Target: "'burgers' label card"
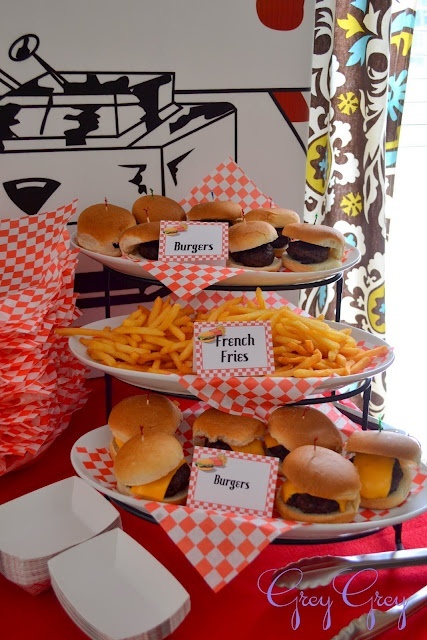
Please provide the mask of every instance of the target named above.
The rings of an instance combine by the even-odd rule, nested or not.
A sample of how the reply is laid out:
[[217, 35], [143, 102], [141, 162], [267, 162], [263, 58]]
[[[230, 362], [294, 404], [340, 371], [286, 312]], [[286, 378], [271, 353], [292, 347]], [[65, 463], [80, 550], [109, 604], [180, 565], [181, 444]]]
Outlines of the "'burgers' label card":
[[203, 322], [194, 324], [194, 367], [198, 375], [217, 376], [216, 377], [269, 375], [275, 370], [271, 326], [269, 322], [249, 321], [247, 322], [229, 322], [215, 323]]
[[158, 260], [163, 261], [213, 263], [224, 267], [228, 256], [228, 224], [216, 222], [160, 221], [159, 249]]
[[272, 517], [279, 462], [277, 458], [246, 453], [195, 446], [186, 505], [193, 508], [210, 508], [223, 512], [228, 512], [265, 517]]

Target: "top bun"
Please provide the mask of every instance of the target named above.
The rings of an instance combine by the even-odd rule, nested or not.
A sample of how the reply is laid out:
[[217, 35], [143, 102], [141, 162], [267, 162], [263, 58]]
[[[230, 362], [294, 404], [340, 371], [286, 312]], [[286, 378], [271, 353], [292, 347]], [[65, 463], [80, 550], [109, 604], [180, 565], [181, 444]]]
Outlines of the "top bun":
[[101, 254], [109, 256], [117, 257], [121, 255], [121, 251], [119, 247], [119, 238], [124, 230], [136, 224], [136, 220], [130, 211], [115, 205], [108, 203], [99, 203], [88, 207], [81, 212], [77, 221], [77, 234], [76, 239], [79, 246], [88, 250]]
[[283, 461], [283, 470], [286, 477], [299, 493], [307, 493], [314, 496], [334, 500], [354, 500], [360, 492], [360, 481], [358, 473], [352, 462], [338, 453], [322, 447], [310, 445], [303, 445], [290, 452]]
[[292, 223], [287, 225], [283, 229], [282, 234], [293, 240], [298, 240], [317, 245], [330, 248], [330, 256], [335, 259], [341, 260], [344, 254], [345, 244], [345, 236], [335, 228], [324, 225], [317, 225], [302, 223]]
[[363, 453], [395, 458], [401, 462], [411, 465], [419, 465], [421, 458], [421, 448], [417, 440], [409, 436], [391, 431], [379, 430], [354, 431], [345, 444], [345, 450], [349, 453]]
[[132, 211], [137, 223], [141, 223], [164, 220], [185, 220], [186, 216], [184, 210], [180, 204], [172, 199], [161, 195], [145, 195], [137, 199], [133, 204]]
[[133, 486], [147, 484], [165, 476], [178, 466], [184, 457], [182, 446], [174, 436], [163, 432], [154, 432], [142, 437], [138, 435], [125, 442], [116, 455], [114, 462], [114, 473], [117, 479], [122, 485]]
[[322, 447], [341, 453], [343, 448], [343, 440], [340, 431], [328, 416], [321, 411], [312, 407], [306, 406], [286, 406], [275, 409], [271, 414], [268, 421], [268, 428], [270, 435], [289, 451], [301, 446], [310, 444]]
[[131, 396], [124, 399], [117, 403], [112, 409], [108, 418], [108, 425], [114, 437], [123, 442], [125, 442], [135, 435], [141, 435], [141, 431], [144, 436], [153, 431], [161, 431], [173, 435], [176, 431], [182, 419], [182, 414], [179, 406], [165, 396], [154, 393], [143, 394]]
[[277, 232], [274, 226], [264, 221], [255, 220], [236, 224], [229, 229], [229, 248], [230, 254], [255, 248], [274, 241], [278, 236]]
[[242, 208], [238, 203], [231, 201], [223, 201], [218, 200], [214, 201], [202, 202], [192, 207], [187, 214], [187, 219], [190, 221], [225, 221], [236, 222], [241, 220], [243, 215]]
[[255, 438], [259, 438], [264, 435], [266, 427], [263, 422], [255, 418], [230, 414], [218, 410], [214, 408], [209, 408], [198, 416], [194, 422], [193, 427], [193, 436], [203, 436], [212, 442], [219, 440], [233, 446], [244, 446], [252, 442]]
[[296, 212], [289, 209], [281, 208], [262, 208], [258, 209], [253, 209], [246, 213], [244, 217], [246, 221], [261, 220], [269, 223], [277, 229], [280, 229], [291, 223], [299, 223], [300, 219], [298, 214]]
[[119, 239], [119, 246], [122, 254], [131, 254], [135, 252], [142, 243], [159, 240], [160, 234], [160, 221], [153, 221], [155, 222], [143, 223], [128, 228], [122, 233]]

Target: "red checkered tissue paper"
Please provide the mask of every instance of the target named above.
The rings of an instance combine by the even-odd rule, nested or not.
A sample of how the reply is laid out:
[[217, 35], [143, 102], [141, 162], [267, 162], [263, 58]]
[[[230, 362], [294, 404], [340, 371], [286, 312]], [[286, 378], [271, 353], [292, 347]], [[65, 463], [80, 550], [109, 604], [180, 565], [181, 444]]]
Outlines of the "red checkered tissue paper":
[[[309, 397], [326, 395], [316, 389], [326, 384], [329, 378], [289, 378], [269, 376], [254, 376], [240, 377], [232, 376], [225, 379], [217, 377], [200, 377], [194, 374], [179, 376], [179, 383], [200, 400], [206, 402], [213, 407], [232, 414], [254, 416], [265, 419], [274, 408], [288, 403], [297, 402]], [[199, 311], [214, 309], [227, 300], [233, 297], [245, 296], [255, 301], [255, 294], [235, 291], [230, 292], [206, 290], [187, 302], [191, 307]], [[268, 308], [279, 308], [285, 305], [296, 312], [305, 315], [309, 315], [273, 291], [263, 291], [263, 297]], [[379, 357], [375, 362], [380, 362], [388, 356]]]
[[[214, 171], [203, 179], [200, 185], [193, 188], [188, 196], [179, 203], [187, 211], [195, 205], [203, 201], [222, 200], [231, 200], [238, 203], [244, 211], [250, 209], [276, 206], [270, 197], [261, 192], [255, 184], [233, 160], [230, 158], [216, 167]], [[127, 255], [122, 257], [141, 265], [141, 269], [148, 272], [168, 288], [181, 299], [188, 299], [196, 295], [208, 286], [245, 272], [245, 268], [235, 268], [175, 262], [148, 261]]]
[[[314, 525], [292, 521], [285, 521], [278, 517], [267, 518], [231, 513], [221, 513], [214, 510], [194, 509], [189, 507], [150, 501], [134, 499], [142, 505], [142, 510], [148, 511], [160, 525], [204, 579], [214, 592], [218, 592], [254, 560], [263, 549], [278, 537], [295, 530]], [[107, 447], [94, 447], [90, 450], [85, 447], [76, 447], [76, 453], [89, 480], [97, 485], [102, 493], [107, 488], [119, 502], [122, 496], [117, 492], [112, 460]], [[193, 449], [192, 426], [196, 417], [210, 406], [200, 402], [193, 405], [184, 412], [183, 419], [177, 436], [182, 443], [186, 459], [191, 464]], [[342, 414], [330, 403], [312, 405], [326, 414], [337, 425], [345, 440], [353, 431], [361, 429]], [[411, 494], [415, 494], [422, 489], [427, 479], [425, 474], [418, 472], [412, 481]], [[356, 515], [355, 522], [367, 522], [379, 514], [365, 508]], [[386, 518], [390, 511], [386, 510], [379, 515]], [[291, 537], [298, 540], [298, 535], [295, 531]], [[279, 477], [278, 488], [282, 481]], [[305, 540], [302, 533], [301, 541]]]
[[74, 276], [79, 250], [71, 250], [66, 223], [76, 210], [76, 201], [68, 205], [34, 217], [0, 221], [0, 347], [1, 351], [0, 392], [0, 476], [36, 458], [67, 427], [72, 413], [84, 404], [86, 396], [83, 383], [87, 369], [69, 353], [66, 338], [55, 336], [53, 328], [70, 324], [79, 314], [75, 305]]

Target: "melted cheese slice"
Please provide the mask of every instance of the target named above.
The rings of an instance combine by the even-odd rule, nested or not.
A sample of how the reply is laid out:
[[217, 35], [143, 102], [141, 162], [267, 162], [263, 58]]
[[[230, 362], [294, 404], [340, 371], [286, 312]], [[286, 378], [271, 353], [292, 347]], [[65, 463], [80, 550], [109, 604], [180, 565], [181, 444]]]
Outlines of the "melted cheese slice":
[[249, 453], [257, 455], [265, 455], [264, 449], [261, 440], [256, 439], [246, 445], [242, 446], [238, 446], [230, 445], [233, 451], [245, 453]]
[[123, 445], [125, 443], [117, 438], [114, 439], [116, 446], [117, 444], [117, 448], [120, 449]]
[[173, 476], [182, 465], [186, 464], [186, 460], [184, 459], [174, 469], [165, 476], [153, 482], [142, 485], [138, 485], [130, 487], [131, 492], [138, 497], [151, 500], [161, 501], [164, 499], [166, 491]]
[[264, 437], [264, 441], [267, 448], [271, 448], [279, 445], [278, 441], [269, 434], [266, 434]]
[[[300, 494], [303, 492], [297, 489], [288, 479], [282, 484], [281, 491], [281, 495], [282, 499], [285, 503], [295, 494]], [[345, 512], [347, 507], [347, 500], [338, 500], [334, 500], [338, 503], [340, 512]]]
[[361, 496], [368, 499], [382, 498], [387, 497], [390, 491], [392, 479], [392, 474], [394, 462], [393, 458], [369, 454], [356, 453], [353, 461], [358, 471], [361, 483]]

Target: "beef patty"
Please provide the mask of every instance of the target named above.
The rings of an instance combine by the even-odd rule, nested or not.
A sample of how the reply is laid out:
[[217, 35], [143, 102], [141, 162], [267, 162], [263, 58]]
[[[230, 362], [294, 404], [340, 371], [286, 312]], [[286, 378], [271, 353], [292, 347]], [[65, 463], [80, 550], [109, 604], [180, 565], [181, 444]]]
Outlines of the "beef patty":
[[249, 267], [263, 267], [271, 265], [275, 257], [274, 249], [271, 243], [267, 243], [257, 247], [250, 249], [232, 253], [230, 255], [234, 261]]
[[287, 254], [293, 259], [303, 264], [316, 264], [322, 262], [328, 258], [329, 254], [329, 248], [301, 241], [291, 241], [287, 249]]

